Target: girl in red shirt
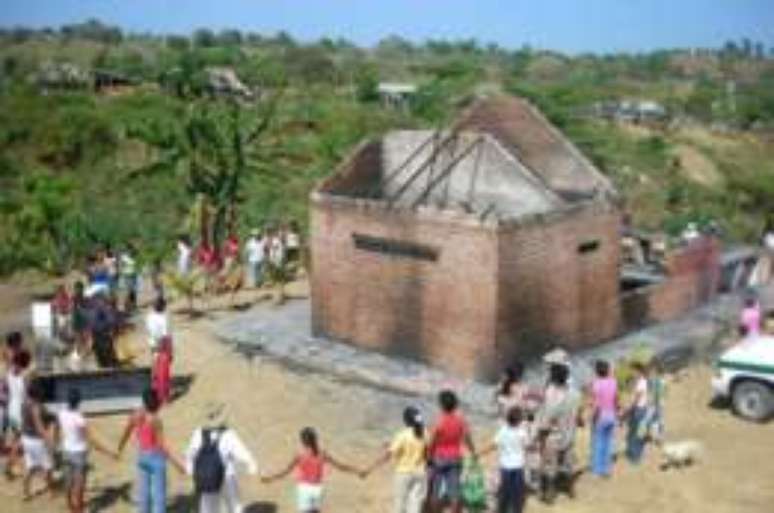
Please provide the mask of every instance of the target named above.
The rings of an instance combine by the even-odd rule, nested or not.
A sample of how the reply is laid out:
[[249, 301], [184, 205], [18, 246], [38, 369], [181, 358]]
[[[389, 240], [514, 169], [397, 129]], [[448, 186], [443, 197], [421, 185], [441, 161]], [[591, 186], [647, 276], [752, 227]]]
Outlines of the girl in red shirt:
[[336, 460], [327, 452], [319, 448], [317, 433], [312, 427], [306, 427], [300, 433], [301, 450], [282, 471], [272, 475], [262, 477], [261, 482], [267, 483], [284, 478], [295, 469], [297, 488], [297, 507], [299, 513], [320, 513], [322, 509], [323, 486], [324, 470], [327, 462], [340, 471], [359, 475], [361, 479], [365, 477], [366, 472]]

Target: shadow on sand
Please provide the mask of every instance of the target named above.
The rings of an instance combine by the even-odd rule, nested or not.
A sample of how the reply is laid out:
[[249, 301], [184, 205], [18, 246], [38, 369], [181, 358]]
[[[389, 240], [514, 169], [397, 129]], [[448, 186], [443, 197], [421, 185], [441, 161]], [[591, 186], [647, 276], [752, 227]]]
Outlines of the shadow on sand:
[[87, 511], [92, 512], [106, 511], [110, 509], [120, 501], [126, 503], [131, 503], [131, 498], [130, 493], [132, 484], [130, 480], [115, 486], [107, 486], [99, 488], [99, 492], [88, 501]]

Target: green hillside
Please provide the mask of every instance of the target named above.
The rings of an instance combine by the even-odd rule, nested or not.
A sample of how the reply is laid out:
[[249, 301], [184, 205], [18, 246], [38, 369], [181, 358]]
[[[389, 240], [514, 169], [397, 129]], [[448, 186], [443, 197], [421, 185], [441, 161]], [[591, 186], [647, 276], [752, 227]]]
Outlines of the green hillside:
[[[59, 272], [80, 261], [95, 244], [134, 242], [147, 257], [169, 251], [171, 238], [182, 231], [192, 231], [191, 214], [197, 195], [210, 195], [213, 202], [233, 209], [240, 228], [292, 219], [306, 223], [308, 191], [362, 138], [395, 128], [444, 126], [475, 95], [500, 90], [532, 99], [620, 188], [636, 220], [645, 227], [675, 231], [688, 220], [718, 220], [730, 239], [753, 241], [774, 209], [774, 61], [753, 45], [697, 52], [674, 50], [643, 55], [569, 56], [527, 49], [511, 51], [470, 41], [431, 41], [419, 46], [393, 37], [366, 51], [340, 39], [301, 44], [283, 33], [270, 37], [233, 31], [199, 31], [190, 38], [124, 35], [117, 29], [94, 22], [48, 31], [0, 30], [0, 252], [0, 273], [36, 266]], [[669, 121], [644, 124], [610, 122], [586, 114], [595, 102], [628, 99], [657, 101], [669, 110]], [[132, 85], [96, 93], [89, 84], [41, 87], [41, 70], [61, 67], [63, 62], [86, 72], [99, 70], [130, 79]], [[258, 97], [249, 102], [236, 102], [208, 93], [207, 69], [230, 68]], [[385, 108], [379, 103], [375, 88], [379, 81], [407, 81], [420, 86], [416, 98], [404, 111]]]

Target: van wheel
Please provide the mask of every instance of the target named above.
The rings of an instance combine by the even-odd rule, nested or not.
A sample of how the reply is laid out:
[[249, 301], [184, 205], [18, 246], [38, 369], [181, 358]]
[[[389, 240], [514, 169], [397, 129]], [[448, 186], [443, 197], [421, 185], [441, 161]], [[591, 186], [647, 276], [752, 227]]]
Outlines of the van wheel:
[[774, 407], [774, 397], [770, 388], [764, 384], [753, 381], [743, 381], [734, 387], [732, 395], [733, 408], [736, 413], [743, 418], [759, 422], [766, 420], [771, 414]]

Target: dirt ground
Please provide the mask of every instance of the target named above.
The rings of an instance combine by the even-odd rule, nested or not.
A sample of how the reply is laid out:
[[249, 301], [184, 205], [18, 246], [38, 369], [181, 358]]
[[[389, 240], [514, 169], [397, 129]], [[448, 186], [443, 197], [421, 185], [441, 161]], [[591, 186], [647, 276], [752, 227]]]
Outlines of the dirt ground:
[[[271, 472], [284, 465], [295, 451], [297, 432], [305, 425], [315, 426], [320, 431], [323, 445], [340, 458], [360, 466], [371, 462], [401, 420], [390, 412], [411, 401], [315, 374], [304, 374], [261, 359], [249, 361], [210, 335], [208, 318], [191, 322], [177, 316], [173, 323], [178, 345], [175, 374], [192, 378], [184, 394], [164, 411], [163, 416], [172, 446], [181, 452], [200, 418], [202, 405], [213, 400], [226, 402], [230, 408], [230, 424], [235, 427], [255, 455], [262, 471]], [[670, 513], [765, 513], [774, 511], [774, 446], [772, 439], [774, 424], [756, 425], [734, 418], [727, 410], [710, 408], [709, 368], [697, 367], [689, 369], [678, 380], [670, 383], [666, 404], [667, 439], [698, 439], [705, 445], [705, 460], [690, 469], [660, 472], [658, 452], [649, 446], [646, 462], [636, 469], [621, 461], [609, 481], [581, 475], [575, 500], [563, 498], [551, 508], [529, 500], [526, 512], [562, 511], [568, 513], [626, 513], [647, 512]], [[338, 513], [380, 513], [391, 511], [391, 473], [386, 467], [365, 480], [331, 471], [326, 482], [326, 511]], [[133, 512], [130, 500], [133, 477], [133, 453], [129, 449], [118, 463], [95, 453], [88, 495], [92, 511]], [[241, 481], [243, 499], [250, 513], [294, 512], [292, 481], [263, 486], [257, 478], [243, 477]], [[42, 496], [24, 505], [20, 500], [20, 483], [0, 481], [0, 510], [4, 513], [32, 513], [64, 511], [63, 499]], [[23, 295], [16, 287], [0, 286], [0, 317], [3, 331], [19, 315], [25, 315]], [[170, 511], [192, 511], [189, 480], [170, 472]], [[115, 445], [126, 417], [119, 415], [93, 418], [93, 426], [101, 438]], [[490, 437], [495, 426], [489, 421], [475, 421], [474, 428], [479, 444]], [[587, 453], [588, 433], [583, 431], [579, 442], [581, 457]]]

